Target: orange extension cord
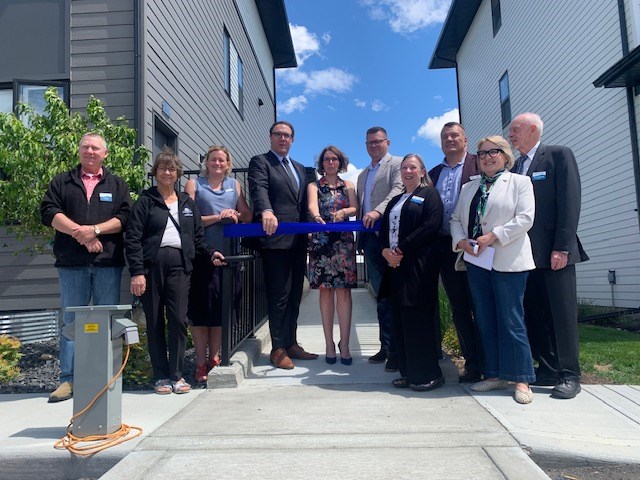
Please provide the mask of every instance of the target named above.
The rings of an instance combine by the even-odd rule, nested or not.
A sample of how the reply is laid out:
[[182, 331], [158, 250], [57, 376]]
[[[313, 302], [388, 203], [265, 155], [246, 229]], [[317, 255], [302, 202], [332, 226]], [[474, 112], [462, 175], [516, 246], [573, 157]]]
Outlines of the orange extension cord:
[[[70, 431], [72, 425], [75, 419], [86, 413], [95, 403], [108, 389], [122, 373], [128, 361], [131, 346], [127, 345], [124, 361], [119, 371], [82, 411], [72, 417], [67, 428], [67, 434], [53, 445], [55, 449], [65, 449], [77, 455], [84, 456], [95, 454], [106, 449], [125, 442], [134, 438], [142, 434], [143, 429], [136, 426], [130, 426], [122, 423], [120, 429], [115, 432], [109, 434], [88, 436], [83, 438], [75, 437]], [[80, 446], [77, 445], [91, 441], [92, 445]], [[136, 431], [132, 436], [127, 437], [132, 431]]]

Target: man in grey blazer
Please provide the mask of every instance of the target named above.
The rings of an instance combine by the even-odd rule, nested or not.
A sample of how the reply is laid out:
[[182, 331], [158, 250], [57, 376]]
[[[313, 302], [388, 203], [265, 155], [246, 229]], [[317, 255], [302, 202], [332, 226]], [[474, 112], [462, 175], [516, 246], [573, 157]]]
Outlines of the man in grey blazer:
[[[366, 133], [366, 147], [372, 163], [359, 174], [357, 182], [357, 191], [362, 221], [365, 227], [370, 228], [381, 218], [389, 201], [403, 190], [400, 174], [401, 157], [393, 156], [388, 153], [390, 141], [384, 128], [377, 126], [368, 129]], [[378, 300], [377, 312], [380, 331], [381, 350], [368, 359], [372, 363], [383, 363], [386, 359], [385, 371], [398, 371], [397, 358], [392, 338], [392, 324], [390, 299]], [[384, 271], [387, 263], [382, 256], [378, 233], [364, 233], [359, 236], [358, 247], [364, 252], [369, 280], [376, 296], [377, 296]]]
[[533, 226], [529, 232], [536, 269], [529, 274], [524, 300], [525, 316], [533, 357], [540, 363], [536, 373], [536, 385], [554, 386], [551, 397], [566, 399], [573, 398], [581, 391], [580, 382], [579, 349], [577, 319], [577, 298], [575, 264], [588, 259], [577, 237], [577, 230], [581, 206], [581, 187], [577, 163], [571, 150], [567, 147], [540, 144], [544, 124], [538, 114], [525, 112], [511, 120], [509, 139], [521, 155], [512, 171], [530, 176], [534, 189], [536, 212]]
[[248, 172], [249, 189], [253, 203], [254, 215], [254, 222], [260, 222], [266, 235], [259, 238], [259, 249], [262, 255], [267, 297], [269, 324], [272, 346], [270, 361], [275, 368], [294, 369], [293, 359], [306, 360], [316, 359], [319, 355], [305, 351], [297, 344], [297, 322], [302, 294], [306, 262], [306, 235], [275, 235], [279, 222], [306, 222], [307, 214], [306, 176], [304, 166], [290, 158], [289, 151], [294, 139], [294, 128], [289, 122], [279, 121], [272, 125], [270, 132], [271, 150], [265, 154], [254, 156], [250, 162]]

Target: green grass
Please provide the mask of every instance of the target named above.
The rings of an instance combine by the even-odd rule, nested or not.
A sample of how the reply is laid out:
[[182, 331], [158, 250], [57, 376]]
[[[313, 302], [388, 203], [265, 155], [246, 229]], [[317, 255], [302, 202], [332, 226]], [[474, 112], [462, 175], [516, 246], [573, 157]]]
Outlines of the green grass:
[[623, 331], [611, 328], [580, 324], [579, 328], [580, 338], [580, 362], [583, 373], [594, 374], [603, 379], [614, 383], [640, 385], [640, 334], [636, 333]]

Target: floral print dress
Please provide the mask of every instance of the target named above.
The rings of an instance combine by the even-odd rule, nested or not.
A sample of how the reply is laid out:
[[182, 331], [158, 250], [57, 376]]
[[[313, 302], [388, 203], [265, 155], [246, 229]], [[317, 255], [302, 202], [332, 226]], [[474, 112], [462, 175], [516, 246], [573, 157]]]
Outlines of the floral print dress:
[[[309, 251], [309, 280], [311, 288], [357, 288], [357, 282], [355, 247], [353, 232], [322, 232], [312, 233]], [[335, 188], [330, 187], [324, 176], [317, 182], [318, 194], [319, 212], [324, 221], [328, 223], [332, 222], [332, 213], [344, 208], [350, 208], [349, 200], [344, 182], [339, 177]]]

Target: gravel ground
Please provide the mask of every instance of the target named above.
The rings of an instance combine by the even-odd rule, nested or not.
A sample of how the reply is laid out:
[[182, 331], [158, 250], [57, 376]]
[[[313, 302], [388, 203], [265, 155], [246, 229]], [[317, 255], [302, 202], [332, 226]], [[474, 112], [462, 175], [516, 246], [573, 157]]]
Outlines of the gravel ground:
[[[57, 388], [60, 370], [58, 357], [59, 353], [59, 343], [57, 339], [22, 345], [22, 357], [19, 366], [21, 373], [16, 379], [5, 384], [0, 384], [0, 394], [5, 393], [49, 393]], [[186, 353], [184, 379], [196, 389], [194, 378], [195, 366], [195, 354], [193, 349], [188, 349]], [[151, 385], [124, 385], [123, 390], [127, 391], [151, 389]]]

